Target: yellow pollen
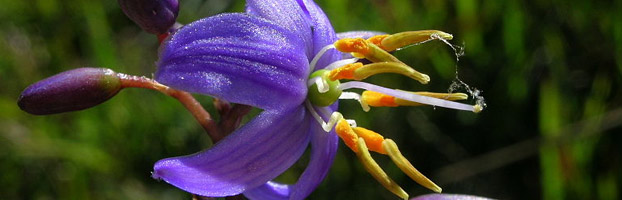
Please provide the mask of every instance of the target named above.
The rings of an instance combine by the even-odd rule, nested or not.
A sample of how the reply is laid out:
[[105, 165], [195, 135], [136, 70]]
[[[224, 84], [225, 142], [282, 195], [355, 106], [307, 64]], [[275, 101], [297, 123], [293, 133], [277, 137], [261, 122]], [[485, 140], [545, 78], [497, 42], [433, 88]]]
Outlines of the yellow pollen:
[[363, 91], [361, 100], [368, 104], [369, 106], [380, 107], [395, 107], [399, 106], [399, 105], [395, 103], [395, 97], [373, 91]]
[[358, 80], [362, 80], [374, 75], [384, 73], [389, 73], [400, 74], [408, 77], [418, 81], [423, 84], [427, 84], [430, 80], [430, 77], [428, 75], [421, 73], [402, 63], [392, 62], [377, 62], [379, 63], [374, 63], [363, 65], [360, 63], [356, 63], [345, 65], [341, 67], [331, 70], [328, 76], [331, 80], [338, 80], [347, 79]]
[[434, 183], [422, 174], [402, 155], [397, 146], [391, 139], [386, 139], [378, 133], [361, 127], [351, 127], [346, 120], [341, 117], [334, 128], [338, 135], [351, 150], [355, 152], [360, 161], [368, 172], [380, 183], [387, 189], [398, 196], [407, 199], [407, 193], [389, 177], [371, 156], [369, 152], [370, 150], [378, 153], [388, 155], [395, 164], [406, 174], [412, 179], [421, 185], [436, 192], [441, 192], [441, 188]]
[[339, 51], [343, 52], [354, 53], [358, 53], [364, 56], [365, 55], [369, 53], [369, 47], [368, 42], [361, 38], [345, 38], [339, 40], [334, 43], [335, 48]]
[[396, 62], [401, 63], [401, 61], [381, 48], [370, 42], [364, 39], [360, 38], [346, 38], [338, 40], [334, 44], [335, 48], [339, 51], [347, 53], [352, 53], [353, 56], [359, 58], [364, 58], [370, 61], [375, 62]]
[[387, 37], [391, 35], [375, 35], [377, 36], [373, 36], [367, 39], [367, 41], [374, 44], [379, 47], [383, 49], [387, 49], [382, 45], [382, 41]]
[[[356, 63], [347, 64], [324, 73], [324, 80], [336, 81], [346, 79], [359, 81], [378, 74], [387, 73], [400, 74], [416, 80], [425, 85], [430, 81], [430, 77], [413, 69], [389, 53], [407, 46], [420, 44], [432, 40], [451, 40], [453, 36], [445, 32], [434, 30], [425, 30], [423, 31], [415, 31], [403, 32], [390, 35], [377, 35], [367, 39], [357, 38], [347, 38], [338, 40], [333, 44], [338, 51], [351, 54], [355, 57], [367, 59], [373, 63], [368, 64]], [[370, 151], [372, 151], [389, 156], [395, 165], [404, 173], [417, 183], [435, 192], [441, 193], [442, 189], [416, 169], [402, 154], [393, 140], [384, 137], [378, 133], [362, 127], [352, 127], [337, 111], [339, 118], [331, 117], [330, 123], [325, 123], [320, 117], [316, 117], [323, 125], [324, 130], [329, 131], [333, 125], [336, 133], [344, 142], [347, 147], [354, 151], [365, 169], [382, 185], [391, 192], [404, 199], [408, 199], [408, 194], [394, 181], [389, 177], [370, 155]], [[342, 93], [339, 99], [354, 99], [360, 102], [364, 110], [369, 110], [369, 106], [380, 107], [415, 106], [428, 104], [461, 110], [472, 110], [479, 113], [486, 104], [479, 102], [471, 108], [470, 105], [448, 101], [466, 100], [469, 96], [464, 93], [442, 93], [401, 91], [375, 88], [379, 90], [414, 101], [402, 99], [375, 91], [365, 91], [360, 95], [353, 93]], [[343, 85], [342, 89], [359, 88], [365, 88], [374, 89], [374, 87], [366, 86], [362, 83], [351, 82], [353, 85]], [[333, 46], [328, 46], [324, 48], [332, 48]], [[348, 62], [352, 60], [343, 60]]]
[[353, 129], [354, 131], [359, 137], [364, 139], [366, 144], [368, 145], [369, 150], [382, 154], [388, 154], [382, 146], [383, 140], [384, 142], [384, 137], [378, 133], [375, 132], [361, 127], [354, 127]]
[[328, 75], [329, 80], [333, 81], [337, 80], [348, 79], [354, 79], [354, 74], [355, 70], [363, 66], [363, 64], [358, 62], [356, 63], [348, 64], [338, 68], [331, 70]]
[[336, 123], [335, 130], [337, 134], [351, 150], [357, 153], [358, 153], [359, 148], [358, 150], [357, 143], [358, 137], [356, 134], [347, 122], [346, 120], [342, 119], [341, 118], [337, 124]]

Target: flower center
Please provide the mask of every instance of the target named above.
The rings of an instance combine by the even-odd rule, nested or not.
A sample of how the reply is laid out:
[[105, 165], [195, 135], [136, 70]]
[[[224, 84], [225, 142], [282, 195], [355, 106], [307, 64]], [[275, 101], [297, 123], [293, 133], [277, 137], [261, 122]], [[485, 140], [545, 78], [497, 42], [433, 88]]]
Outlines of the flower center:
[[[390, 191], [406, 200], [409, 196], [383, 171], [370, 155], [369, 150], [382, 154], [388, 155], [399, 168], [416, 182], [436, 192], [440, 192], [442, 189], [414, 168], [412, 164], [401, 154], [395, 143], [390, 139], [386, 139], [378, 133], [361, 127], [356, 127], [355, 120], [346, 120], [341, 113], [331, 111], [327, 106], [331, 105], [340, 99], [353, 99], [359, 101], [364, 111], [368, 111], [371, 107], [389, 107], [430, 105], [474, 112], [479, 112], [486, 106], [483, 102], [478, 100], [476, 105], [461, 104], [453, 101], [467, 99], [469, 95], [462, 93], [447, 93], [413, 92], [391, 89], [361, 81], [371, 76], [386, 73], [400, 74], [426, 85], [430, 80], [429, 76], [413, 69], [389, 53], [404, 47], [419, 44], [436, 39], [444, 41], [453, 39], [451, 34], [433, 30], [413, 31], [387, 35], [374, 36], [368, 39], [358, 38], [351, 38], [341, 39], [332, 44], [322, 48], [310, 63], [311, 74], [308, 80], [308, 95], [305, 104], [308, 110], [326, 132], [330, 132], [334, 127], [335, 132], [351, 150], [355, 152], [368, 172]], [[349, 53], [355, 58], [339, 60], [330, 64], [324, 69], [313, 71], [318, 61], [324, 53], [334, 48], [343, 53]], [[352, 88], [367, 90], [361, 94], [343, 91]], [[358, 59], [365, 59], [371, 62], [370, 64], [362, 64]], [[331, 116], [325, 122], [320, 113], [325, 117]], [[340, 80], [352, 80], [341, 84]]]
[[332, 104], [338, 100], [342, 93], [342, 91], [338, 87], [340, 83], [338, 80], [329, 80], [327, 76], [330, 72], [327, 70], [318, 70], [310, 75], [310, 80], [316, 80], [313, 85], [309, 86], [308, 93], [307, 97], [311, 104], [315, 106], [328, 106]]

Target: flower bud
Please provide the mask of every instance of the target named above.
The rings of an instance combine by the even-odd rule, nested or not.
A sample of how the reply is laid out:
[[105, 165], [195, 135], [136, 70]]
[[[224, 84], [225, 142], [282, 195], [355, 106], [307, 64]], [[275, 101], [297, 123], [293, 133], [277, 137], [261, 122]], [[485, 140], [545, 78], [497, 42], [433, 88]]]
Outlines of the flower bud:
[[116, 95], [121, 88], [121, 84], [120, 79], [115, 72], [110, 69], [104, 68], [79, 68], [60, 73], [31, 85], [24, 90], [18, 100], [18, 106], [23, 110], [29, 113], [37, 115], [53, 114], [72, 111], [80, 110], [92, 107], [105, 101]]
[[161, 34], [166, 33], [173, 24], [175, 24], [179, 9], [177, 0], [118, 0], [120, 7], [127, 16], [144, 30], [150, 33], [157, 34]]

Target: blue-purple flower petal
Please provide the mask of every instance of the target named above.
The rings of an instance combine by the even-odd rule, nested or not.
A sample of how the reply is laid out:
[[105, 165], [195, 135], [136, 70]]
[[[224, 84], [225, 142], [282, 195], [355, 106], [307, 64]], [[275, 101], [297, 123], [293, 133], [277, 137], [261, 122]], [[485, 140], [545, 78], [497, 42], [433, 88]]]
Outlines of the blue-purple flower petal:
[[239, 129], [218, 143], [211, 149], [191, 155], [164, 159], [157, 162], [154, 167], [153, 177], [167, 182], [179, 188], [194, 194], [213, 197], [231, 196], [259, 186], [276, 177], [296, 162], [306, 148], [309, 141], [308, 129], [310, 120], [303, 107], [299, 106], [293, 110], [281, 111], [264, 111], [250, 122]]
[[160, 58], [155, 76], [157, 81], [177, 89], [208, 95], [226, 100], [230, 102], [244, 104], [266, 109], [284, 109], [299, 106], [306, 97], [307, 87], [305, 81], [308, 75], [308, 60], [304, 53], [305, 45], [295, 34], [271, 22], [254, 16], [243, 14], [223, 14], [200, 20], [187, 25], [182, 28], [165, 43]]
[[[317, 54], [320, 50], [326, 46], [334, 43], [338, 39], [332, 25], [327, 17], [320, 7], [316, 3], [311, 0], [297, 0], [304, 10], [308, 11], [309, 16], [311, 20], [312, 29], [313, 37], [313, 55]], [[341, 53], [334, 49], [326, 52], [318, 62], [315, 69], [322, 69], [331, 63], [341, 58]], [[310, 57], [311, 60], [314, 57]]]
[[312, 59], [313, 53], [313, 34], [311, 29], [311, 25], [308, 14], [303, 9], [295, 0], [246, 0], [246, 12], [266, 19], [279, 25], [295, 33], [300, 39], [304, 41], [306, 56]]
[[[281, 199], [294, 199], [292, 200], [304, 199], [320, 184], [327, 174], [333, 162], [338, 146], [338, 137], [334, 130], [328, 133], [324, 131], [320, 125], [313, 121], [311, 124], [310, 135], [311, 133], [311, 150], [310, 161], [307, 167], [297, 182], [292, 185], [286, 185], [273, 182], [269, 182], [259, 187], [244, 193], [244, 195], [251, 199], [270, 199], [274, 200]], [[327, 119], [330, 116], [322, 116]]]
[[291, 192], [292, 185], [287, 184], [283, 184], [271, 181], [256, 188], [244, 192], [244, 196], [252, 200], [288, 200]]
[[323, 130], [319, 124], [313, 122], [311, 140], [311, 145], [312, 145], [310, 162], [298, 181], [292, 188], [291, 199], [305, 199], [322, 181], [325, 178], [331, 167], [338, 148], [339, 139], [334, 130], [328, 133]]

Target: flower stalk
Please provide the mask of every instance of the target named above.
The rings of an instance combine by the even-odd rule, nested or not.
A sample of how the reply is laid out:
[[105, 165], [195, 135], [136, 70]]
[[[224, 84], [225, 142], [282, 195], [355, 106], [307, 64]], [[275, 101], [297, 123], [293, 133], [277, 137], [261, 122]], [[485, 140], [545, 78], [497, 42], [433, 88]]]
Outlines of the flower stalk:
[[142, 76], [129, 75], [121, 73], [117, 73], [118, 78], [119, 77], [122, 88], [143, 88], [158, 91], [176, 99], [187, 109], [203, 128], [207, 133], [214, 143], [220, 140], [226, 136], [219, 128], [211, 116], [190, 93], [174, 89], [159, 83], [152, 79]]

